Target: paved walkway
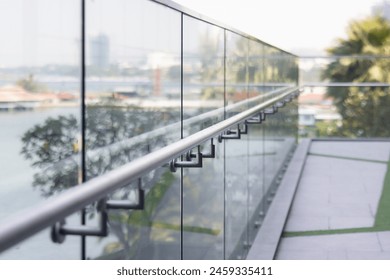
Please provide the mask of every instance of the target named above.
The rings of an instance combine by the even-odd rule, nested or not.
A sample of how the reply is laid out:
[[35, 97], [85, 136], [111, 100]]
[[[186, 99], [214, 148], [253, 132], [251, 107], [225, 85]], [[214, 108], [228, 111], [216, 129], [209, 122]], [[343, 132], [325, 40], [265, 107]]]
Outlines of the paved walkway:
[[[280, 244], [275, 259], [390, 259], [390, 214], [383, 201], [385, 177], [389, 169], [390, 142], [356, 141], [312, 141], [308, 156], [288, 218]], [[385, 213], [385, 217], [381, 214]]]

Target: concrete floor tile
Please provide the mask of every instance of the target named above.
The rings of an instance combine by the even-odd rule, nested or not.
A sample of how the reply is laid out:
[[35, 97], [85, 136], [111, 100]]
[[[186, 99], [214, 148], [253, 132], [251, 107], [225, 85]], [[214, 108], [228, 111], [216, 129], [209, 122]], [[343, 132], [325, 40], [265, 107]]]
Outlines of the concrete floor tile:
[[338, 142], [321, 141], [317, 142], [313, 142], [311, 146], [310, 151], [312, 153], [340, 156], [347, 157], [360, 158], [372, 160], [380, 160], [387, 161], [389, 156], [390, 150], [390, 143], [386, 142], [352, 142], [346, 141]]
[[354, 203], [330, 203], [328, 208], [329, 212], [328, 213], [329, 217], [352, 217], [371, 218], [372, 216], [369, 204], [364, 204], [356, 203], [352, 202]]
[[377, 236], [381, 247], [383, 252], [390, 252], [390, 231], [386, 231], [388, 232], [377, 232]]
[[345, 250], [329, 250], [327, 253], [327, 259], [330, 260], [346, 260], [347, 258], [347, 251]]
[[374, 195], [368, 196], [367, 194], [363, 193], [353, 193], [355, 194], [348, 193], [341, 191], [331, 191], [329, 195], [329, 202], [337, 204], [338, 203], [346, 203], [350, 204], [355, 203], [368, 204], [374, 200]]
[[323, 230], [327, 230], [329, 229], [329, 225], [328, 218], [326, 217], [312, 217], [294, 216], [290, 216], [285, 226], [284, 231], [294, 231], [302, 231]]
[[327, 259], [327, 255], [326, 251], [286, 251], [288, 250], [278, 253], [275, 259], [280, 260], [325, 260]]
[[372, 227], [374, 224], [375, 220], [373, 217], [369, 218], [355, 217], [330, 217], [329, 220], [329, 228], [332, 229], [342, 229], [355, 228], [368, 227]]
[[[387, 165], [383, 163], [378, 163], [361, 160], [352, 160], [309, 155], [306, 162], [284, 231], [306, 231], [351, 228], [370, 227], [374, 225], [376, 212], [382, 191], [384, 177], [387, 170]], [[278, 251], [278, 259], [390, 259], [390, 230], [389, 232], [344, 234], [282, 238]], [[310, 153], [314, 153], [370, 160], [388, 161], [390, 152], [390, 142], [371, 142], [351, 141], [345, 142], [313, 141]]]
[[294, 199], [294, 203], [293, 208], [299, 209], [303, 208], [324, 207], [328, 206], [329, 202], [329, 194], [325, 192], [326, 193], [322, 193], [322, 195], [318, 195], [309, 193], [304, 193], [306, 194], [299, 195]]
[[362, 251], [348, 250], [347, 253], [347, 259], [350, 260], [390, 260], [390, 252], [380, 252], [366, 251]]
[[280, 250], [298, 250], [333, 251], [346, 251], [350, 250], [363, 251], [368, 251], [381, 252], [381, 248], [377, 238], [376, 233], [353, 233], [351, 234], [337, 234], [331, 235], [309, 236], [283, 238], [280, 248]]

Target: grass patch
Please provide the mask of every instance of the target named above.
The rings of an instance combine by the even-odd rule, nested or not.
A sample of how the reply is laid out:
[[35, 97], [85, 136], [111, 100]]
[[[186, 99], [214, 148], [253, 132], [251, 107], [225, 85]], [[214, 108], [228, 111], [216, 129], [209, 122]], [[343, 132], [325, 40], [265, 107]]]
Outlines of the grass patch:
[[322, 230], [305, 231], [295, 232], [284, 232], [281, 237], [288, 237], [311, 236], [328, 235], [337, 234], [360, 233], [376, 232], [385, 231], [390, 231], [390, 161], [386, 162], [380, 161], [375, 161], [363, 159], [347, 158], [335, 156], [331, 156], [318, 154], [309, 154], [312, 155], [321, 156], [353, 160], [357, 160], [373, 162], [380, 163], [387, 163], [387, 170], [385, 175], [383, 187], [381, 197], [378, 206], [375, 218], [375, 222], [373, 227], [353, 228], [344, 229]]
[[386, 227], [390, 228], [390, 160], [387, 164], [387, 171], [385, 176], [383, 188], [376, 215], [374, 227]]
[[304, 231], [294, 232], [284, 232], [281, 237], [294, 237], [313, 236], [327, 235], [340, 234], [361, 233], [377, 232], [382, 231], [388, 231], [390, 230], [390, 226], [384, 227], [380, 226], [376, 227], [372, 227], [354, 228], [343, 229], [323, 230]]
[[[194, 226], [183, 226], [183, 231], [188, 232], [198, 233], [212, 235], [218, 235], [221, 231], [217, 229], [206, 228]], [[151, 225], [152, 228], [156, 228], [173, 230], [180, 231], [181, 229], [180, 225], [178, 224], [171, 224], [158, 221], [154, 221]]]

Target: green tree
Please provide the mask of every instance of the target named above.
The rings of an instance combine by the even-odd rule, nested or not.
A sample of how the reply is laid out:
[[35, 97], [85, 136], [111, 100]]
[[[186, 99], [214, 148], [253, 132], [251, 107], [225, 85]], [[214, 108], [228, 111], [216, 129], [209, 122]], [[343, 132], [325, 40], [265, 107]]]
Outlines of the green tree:
[[[390, 55], [390, 24], [383, 18], [379, 16], [372, 16], [362, 20], [354, 21], [348, 26], [346, 39], [338, 39], [337, 44], [326, 51], [331, 55], [347, 56], [351, 55], [351, 57], [342, 57], [329, 64], [323, 73], [322, 78], [332, 82], [353, 82], [362, 83], [366, 82], [377, 83], [390, 83], [390, 60], [382, 57]], [[328, 87], [328, 95], [333, 97], [337, 108], [342, 117], [342, 126], [335, 131], [334, 135], [353, 137], [386, 137], [390, 136], [390, 99], [388, 87], [372, 86], [370, 87]]]
[[47, 87], [44, 84], [40, 83], [34, 79], [34, 75], [32, 74], [28, 74], [30, 75], [26, 78], [23, 78], [17, 81], [16, 82], [17, 85], [20, 86], [27, 91], [32, 92], [45, 92], [47, 91]]
[[[149, 152], [152, 147], [158, 147], [166, 145], [166, 137], [159, 137], [151, 139], [146, 139], [144, 143], [126, 144], [131, 137], [147, 132], [160, 125], [165, 125], [175, 119], [175, 113], [135, 108], [123, 108], [107, 106], [103, 107], [91, 107], [87, 108], [86, 121], [86, 147], [87, 154], [86, 161], [87, 179], [94, 178], [129, 162], [138, 157]], [[80, 127], [79, 123], [75, 116], [70, 115], [47, 119], [41, 124], [36, 125], [24, 133], [22, 137], [22, 148], [21, 152], [37, 170], [34, 176], [33, 186], [40, 189], [42, 195], [46, 197], [78, 184], [79, 180]]]

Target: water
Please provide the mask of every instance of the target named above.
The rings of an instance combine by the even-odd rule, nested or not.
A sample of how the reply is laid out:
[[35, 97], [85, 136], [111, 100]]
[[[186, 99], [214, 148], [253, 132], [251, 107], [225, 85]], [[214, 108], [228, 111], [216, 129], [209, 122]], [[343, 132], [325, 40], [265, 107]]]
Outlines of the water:
[[22, 145], [21, 137], [27, 131], [37, 124], [41, 124], [49, 117], [54, 117], [60, 115], [68, 115], [72, 114], [77, 116], [78, 108], [56, 108], [47, 110], [16, 112], [4, 112], [0, 113], [0, 125], [1, 129], [0, 134], [1, 143], [0, 172], [0, 222], [10, 214], [33, 205], [42, 200], [43, 198], [39, 191], [32, 187], [33, 176], [38, 170], [31, 166], [31, 162], [25, 159], [21, 153]]
[[[0, 112], [0, 201], [0, 223], [7, 219], [9, 216], [23, 210], [33, 207], [45, 199], [42, 195], [39, 189], [35, 189], [32, 185], [34, 173], [39, 172], [38, 169], [32, 167], [30, 161], [25, 159], [21, 153], [22, 145], [21, 137], [27, 130], [31, 129], [34, 125], [43, 123], [48, 117], [55, 117], [59, 115], [79, 115], [79, 108], [54, 108], [52, 109], [17, 112]], [[70, 238], [63, 247], [53, 244], [50, 239], [48, 229], [31, 239], [1, 254], [0, 259], [49, 259], [53, 258], [58, 259], [79, 258], [79, 243], [78, 238]], [[76, 214], [72, 220], [77, 222], [78, 218]], [[54, 250], [48, 248], [54, 246], [59, 247]], [[70, 245], [73, 250], [68, 250]]]

